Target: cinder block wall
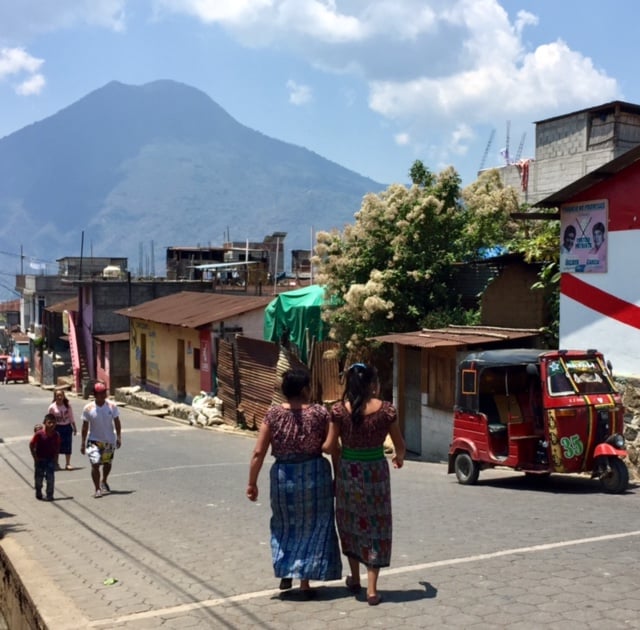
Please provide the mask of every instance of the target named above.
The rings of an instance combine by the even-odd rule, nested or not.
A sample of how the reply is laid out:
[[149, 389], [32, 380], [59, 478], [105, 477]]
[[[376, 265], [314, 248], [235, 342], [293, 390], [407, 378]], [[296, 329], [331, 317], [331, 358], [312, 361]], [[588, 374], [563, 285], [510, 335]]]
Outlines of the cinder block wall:
[[530, 163], [527, 191], [523, 191], [521, 186], [520, 171], [515, 165], [509, 165], [500, 169], [501, 178], [504, 184], [515, 188], [519, 193], [521, 202], [532, 205], [584, 176], [640, 144], [640, 115], [623, 111], [615, 114], [613, 109], [608, 112], [599, 112], [586, 111], [567, 116], [540, 122], [536, 126], [536, 139], [535, 160]]

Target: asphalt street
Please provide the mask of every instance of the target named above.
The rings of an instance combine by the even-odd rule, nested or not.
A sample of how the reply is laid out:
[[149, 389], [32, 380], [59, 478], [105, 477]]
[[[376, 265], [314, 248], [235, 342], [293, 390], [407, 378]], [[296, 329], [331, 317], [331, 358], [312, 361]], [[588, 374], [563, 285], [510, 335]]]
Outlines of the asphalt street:
[[[110, 481], [112, 493], [95, 500], [87, 462], [79, 452], [79, 437], [75, 438], [72, 462], [78, 469], [56, 473], [56, 501], [49, 503], [34, 500], [32, 462], [27, 446], [34, 423], [42, 418], [53, 395], [32, 385], [0, 385], [0, 544], [17, 570], [49, 629], [260, 628], [277, 630], [303, 625], [308, 630], [331, 628], [397, 628], [536, 629], [562, 625], [568, 628], [640, 628], [640, 578], [636, 563], [640, 555], [639, 492], [635, 485], [622, 495], [606, 495], [587, 477], [555, 476], [538, 484], [513, 471], [482, 471], [477, 487], [460, 486], [444, 465], [408, 460], [402, 470], [392, 470], [394, 543], [391, 567], [381, 571], [379, 586], [384, 601], [377, 607], [368, 606], [364, 598], [350, 596], [341, 582], [318, 583], [318, 599], [304, 602], [296, 589], [281, 595], [270, 561], [268, 479], [269, 457], [259, 479], [260, 497], [252, 504], [244, 496], [254, 435], [231, 430], [196, 428], [122, 407], [123, 447], [117, 452]], [[77, 421], [85, 400], [71, 399]]]

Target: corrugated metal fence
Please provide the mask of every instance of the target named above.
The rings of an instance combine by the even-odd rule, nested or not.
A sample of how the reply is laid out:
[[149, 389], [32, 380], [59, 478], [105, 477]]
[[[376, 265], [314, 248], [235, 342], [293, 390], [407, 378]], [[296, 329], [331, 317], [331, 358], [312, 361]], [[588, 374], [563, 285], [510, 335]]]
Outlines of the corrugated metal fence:
[[[280, 386], [282, 374], [288, 369], [304, 364], [293, 354], [273, 343], [238, 335], [232, 343], [219, 339], [217, 352], [218, 362], [218, 396], [223, 402], [223, 417], [226, 424], [254, 429], [258, 429], [270, 405], [283, 402]], [[342, 395], [337, 354], [339, 346], [335, 342], [323, 341], [315, 344], [310, 355], [309, 367], [312, 377], [312, 402], [328, 404], [338, 400]]]

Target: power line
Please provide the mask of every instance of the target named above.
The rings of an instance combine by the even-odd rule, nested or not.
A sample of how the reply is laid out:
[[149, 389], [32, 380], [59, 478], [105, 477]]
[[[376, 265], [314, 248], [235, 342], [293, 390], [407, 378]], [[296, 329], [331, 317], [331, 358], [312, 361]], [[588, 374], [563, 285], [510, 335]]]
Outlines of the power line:
[[57, 264], [57, 261], [50, 260], [36, 257], [26, 254], [22, 254], [10, 252], [2, 251], [0, 249], [0, 255], [4, 255], [14, 257], [20, 259], [20, 258], [24, 259], [28, 259], [32, 261], [39, 262], [47, 264]]

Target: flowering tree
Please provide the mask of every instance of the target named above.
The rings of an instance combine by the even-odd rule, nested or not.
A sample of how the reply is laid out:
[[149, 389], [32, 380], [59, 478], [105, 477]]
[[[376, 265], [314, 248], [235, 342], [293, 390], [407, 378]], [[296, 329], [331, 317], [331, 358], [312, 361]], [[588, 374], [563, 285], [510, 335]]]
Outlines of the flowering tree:
[[331, 336], [351, 350], [358, 346], [368, 337], [395, 331], [408, 331], [418, 329], [422, 319], [430, 310], [452, 308], [458, 303], [447, 287], [451, 277], [452, 265], [459, 257], [465, 223], [465, 214], [460, 204], [460, 178], [453, 169], [447, 169], [435, 177], [426, 177], [427, 185], [415, 184], [409, 188], [394, 184], [378, 195], [372, 194], [366, 196], [354, 224], [346, 227], [343, 232], [320, 232], [317, 236], [315, 264], [319, 266], [318, 282], [325, 285], [332, 299], [324, 315], [331, 327]]
[[318, 269], [317, 281], [326, 286], [329, 299], [323, 315], [331, 329], [331, 336], [349, 351], [356, 350], [367, 338], [392, 332], [408, 332], [424, 326], [473, 323], [478, 314], [463, 311], [459, 306], [459, 297], [451, 289], [455, 263], [478, 259], [487, 248], [498, 245], [508, 247], [521, 229], [510, 215], [519, 209], [516, 192], [502, 185], [497, 171], [484, 174], [473, 184], [462, 192], [458, 173], [451, 167], [436, 176], [417, 160], [409, 172], [413, 185], [409, 188], [396, 184], [381, 193], [366, 196], [353, 224], [340, 231], [318, 233], [314, 261]]

